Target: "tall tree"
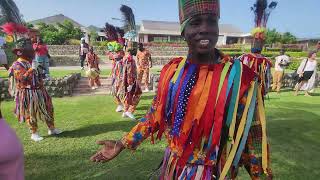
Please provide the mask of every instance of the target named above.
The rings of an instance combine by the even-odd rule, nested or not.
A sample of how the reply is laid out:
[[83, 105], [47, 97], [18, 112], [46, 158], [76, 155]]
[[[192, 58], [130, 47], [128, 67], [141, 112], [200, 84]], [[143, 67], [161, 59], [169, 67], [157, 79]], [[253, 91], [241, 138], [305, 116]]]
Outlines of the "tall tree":
[[281, 42], [281, 35], [280, 33], [275, 30], [277, 29], [272, 29], [271, 31], [269, 28], [266, 34], [266, 44], [273, 44], [279, 42]]
[[281, 43], [285, 44], [289, 44], [296, 43], [297, 39], [294, 35], [289, 32], [284, 32], [286, 33], [282, 34], [281, 41]]

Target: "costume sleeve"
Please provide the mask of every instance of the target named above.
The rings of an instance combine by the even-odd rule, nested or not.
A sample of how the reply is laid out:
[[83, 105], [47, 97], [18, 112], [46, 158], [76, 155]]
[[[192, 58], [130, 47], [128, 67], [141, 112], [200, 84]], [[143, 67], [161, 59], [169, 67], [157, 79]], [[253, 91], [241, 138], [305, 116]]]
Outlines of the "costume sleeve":
[[132, 128], [130, 132], [122, 138], [122, 142], [125, 146], [127, 149], [131, 149], [135, 150], [142, 142], [154, 133], [158, 131], [158, 126], [154, 121], [155, 112], [157, 108], [156, 101], [156, 95], [153, 100], [152, 105], [150, 109], [144, 118], [140, 119], [140, 122], [133, 128]]
[[[146, 139], [151, 136], [152, 136], [151, 140], [153, 143], [153, 137], [152, 135], [156, 133], [159, 129], [163, 123], [164, 120], [161, 117], [159, 118], [155, 115], [161, 113], [161, 104], [159, 104], [162, 95], [160, 90], [164, 90], [162, 89], [167, 87], [164, 85], [166, 81], [162, 79], [169, 74], [170, 74], [171, 71], [169, 67], [172, 65], [168, 64], [166, 65], [165, 65], [161, 71], [158, 89], [157, 95], [154, 98], [150, 109], [144, 118], [142, 118], [138, 124], [126, 135], [122, 138], [122, 142], [128, 150], [129, 149], [135, 149]], [[163, 80], [164, 82], [161, 81]]]

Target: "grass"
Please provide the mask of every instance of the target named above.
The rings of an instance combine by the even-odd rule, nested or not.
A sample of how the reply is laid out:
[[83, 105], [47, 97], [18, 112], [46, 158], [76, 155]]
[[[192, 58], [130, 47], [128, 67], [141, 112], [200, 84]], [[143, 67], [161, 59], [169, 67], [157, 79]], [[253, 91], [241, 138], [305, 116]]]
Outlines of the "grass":
[[[16, 131], [21, 140], [24, 145], [25, 153], [25, 165], [26, 179], [39, 180], [47, 179], [50, 180], [66, 180], [92, 179], [96, 180], [111, 179], [147, 179], [149, 175], [159, 164], [162, 158], [165, 145], [165, 141], [151, 145], [148, 139], [133, 153], [129, 151], [124, 151], [117, 159], [105, 164], [93, 164], [88, 160], [91, 155], [95, 153], [99, 146], [95, 144], [95, 140], [106, 139], [119, 139], [135, 125], [136, 123], [126, 119], [122, 119], [120, 115], [113, 111], [116, 107], [111, 96], [92, 96], [87, 97], [54, 98], [56, 126], [66, 131], [59, 138], [55, 137], [46, 137], [41, 143], [35, 143], [30, 140], [28, 130], [25, 124], [18, 124], [12, 113], [13, 102], [2, 102], [2, 110], [8, 122]], [[268, 123], [272, 154], [272, 166], [275, 178], [273, 179], [286, 180], [317, 179], [320, 175], [320, 140], [320, 94], [316, 94], [312, 98], [301, 96], [296, 97], [292, 96], [292, 92], [284, 92], [279, 95], [271, 93], [269, 100], [266, 100], [266, 108]], [[141, 117], [146, 111], [153, 96], [151, 93], [144, 95], [137, 109], [136, 116]], [[44, 123], [40, 122], [40, 134], [45, 135], [46, 131]], [[240, 180], [249, 179], [244, 170], [241, 170]]]
[[[73, 73], [81, 73], [82, 76], [85, 76], [85, 71], [77, 70], [68, 70], [58, 69], [60, 70], [55, 69], [50, 71], [50, 76], [53, 78], [60, 78]], [[101, 73], [101, 77], [109, 77], [111, 72], [111, 69], [102, 69]], [[0, 69], [0, 78], [5, 79], [8, 77], [8, 74], [6, 70], [2, 69]], [[151, 73], [159, 74], [161, 69], [157, 68], [152, 68], [151, 71]]]

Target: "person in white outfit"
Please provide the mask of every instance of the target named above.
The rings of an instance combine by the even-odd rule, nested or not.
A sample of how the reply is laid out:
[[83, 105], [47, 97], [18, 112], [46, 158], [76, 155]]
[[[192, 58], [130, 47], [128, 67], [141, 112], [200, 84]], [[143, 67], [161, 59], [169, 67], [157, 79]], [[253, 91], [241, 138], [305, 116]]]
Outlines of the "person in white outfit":
[[317, 62], [316, 58], [317, 54], [317, 51], [311, 51], [309, 54], [308, 58], [302, 61], [297, 71], [297, 72], [299, 75], [299, 79], [295, 89], [296, 90], [294, 95], [297, 96], [300, 89], [305, 91], [305, 96], [312, 96], [308, 93], [314, 88], [317, 71]]
[[9, 68], [6, 54], [4, 50], [5, 46], [6, 43], [5, 38], [0, 36], [0, 66], [2, 66], [6, 68], [8, 70]]
[[280, 90], [282, 86], [282, 81], [284, 73], [286, 66], [288, 66], [290, 62], [290, 57], [285, 54], [285, 50], [283, 48], [280, 52], [280, 55], [275, 58], [275, 71], [273, 75], [273, 79], [272, 90], [278, 92], [276, 93], [280, 93]]

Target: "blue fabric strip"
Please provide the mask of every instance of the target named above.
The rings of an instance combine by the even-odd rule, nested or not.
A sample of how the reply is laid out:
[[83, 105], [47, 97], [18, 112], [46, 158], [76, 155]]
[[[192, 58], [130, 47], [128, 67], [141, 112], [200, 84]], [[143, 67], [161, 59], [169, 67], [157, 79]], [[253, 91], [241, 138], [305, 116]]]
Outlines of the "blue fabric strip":
[[[196, 65], [192, 64], [191, 64], [187, 71], [187, 73], [184, 79], [183, 78], [183, 83], [179, 93], [178, 103], [177, 105], [178, 107], [175, 115], [174, 122], [174, 126], [171, 132], [172, 135], [174, 136], [178, 136], [179, 134], [181, 125], [185, 115], [185, 110], [189, 96], [188, 94], [189, 90], [191, 93], [192, 88], [188, 89], [187, 88], [187, 84], [195, 86], [194, 85], [196, 80], [191, 80], [196, 70]], [[192, 84], [191, 84], [190, 80], [195, 82]], [[174, 99], [171, 100], [174, 101]]]
[[192, 180], [190, 179], [195, 175], [197, 168], [196, 164], [195, 166], [193, 166], [190, 173], [188, 174], [186, 179], [188, 180]]
[[236, 99], [237, 101], [238, 92], [240, 89], [239, 85], [241, 78], [241, 71], [240, 73], [241, 65], [239, 59], [235, 60], [234, 65], [236, 69], [235, 72], [235, 77], [233, 83], [232, 94], [231, 99], [229, 105], [227, 117], [227, 119], [226, 123], [227, 127], [229, 127], [232, 121], [235, 107]]
[[167, 97], [168, 98], [166, 102], [166, 118], [168, 122], [169, 120], [170, 122], [173, 111], [174, 104], [174, 100], [177, 94], [177, 90], [179, 86], [180, 82], [181, 79], [185, 69], [188, 63], [187, 62], [181, 70], [176, 82], [174, 83], [171, 81], [169, 85], [169, 93]]

